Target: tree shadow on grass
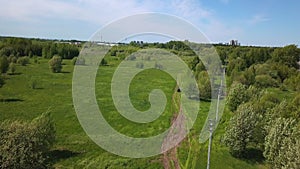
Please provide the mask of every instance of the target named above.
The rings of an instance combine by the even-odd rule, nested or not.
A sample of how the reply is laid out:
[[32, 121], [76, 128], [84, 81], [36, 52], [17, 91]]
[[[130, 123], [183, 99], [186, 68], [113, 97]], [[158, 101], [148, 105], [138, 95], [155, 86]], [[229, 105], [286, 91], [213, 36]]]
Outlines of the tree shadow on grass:
[[50, 159], [49, 160], [54, 163], [60, 160], [61, 160], [77, 156], [78, 155], [83, 153], [81, 152], [76, 152], [64, 149], [58, 149], [50, 151], [49, 155]]
[[252, 148], [249, 148], [245, 153], [243, 159], [244, 157], [244, 160], [250, 163], [262, 163], [265, 159], [263, 155], [263, 152], [260, 150]]
[[22, 99], [11, 98], [7, 99], [0, 99], [0, 102], [10, 103], [11, 102], [21, 102], [25, 101]]
[[59, 73], [66, 74], [70, 73], [72, 72], [66, 71], [62, 71]]
[[8, 73], [8, 75], [13, 76], [22, 75], [22, 73]]

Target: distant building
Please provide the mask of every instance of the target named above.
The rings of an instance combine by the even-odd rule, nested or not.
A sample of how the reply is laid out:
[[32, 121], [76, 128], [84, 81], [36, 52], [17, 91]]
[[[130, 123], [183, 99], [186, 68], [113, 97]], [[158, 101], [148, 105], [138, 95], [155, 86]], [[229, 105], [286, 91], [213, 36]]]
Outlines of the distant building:
[[240, 46], [240, 42], [239, 44], [238, 40], [231, 40], [229, 44], [229, 45], [234, 46]]

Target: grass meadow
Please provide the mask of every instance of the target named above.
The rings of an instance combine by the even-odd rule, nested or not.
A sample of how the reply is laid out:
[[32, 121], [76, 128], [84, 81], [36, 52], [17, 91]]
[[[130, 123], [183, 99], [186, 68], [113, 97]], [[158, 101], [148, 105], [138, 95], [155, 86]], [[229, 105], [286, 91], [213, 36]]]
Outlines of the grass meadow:
[[[152, 157], [140, 159], [133, 159], [121, 157], [110, 153], [102, 149], [90, 140], [79, 124], [73, 105], [72, 96], [72, 84], [73, 66], [70, 60], [63, 60], [63, 73], [52, 73], [49, 69], [48, 60], [44, 59], [39, 59], [37, 63], [32, 62], [26, 66], [17, 66], [16, 73], [12, 75], [6, 75], [6, 83], [0, 90], [0, 121], [9, 120], [31, 120], [44, 112], [49, 111], [52, 113], [56, 126], [56, 141], [51, 153], [51, 159], [55, 168], [128, 168], [132, 169], [143, 168], [163, 168], [160, 155]], [[168, 74], [156, 69], [152, 69], [143, 71], [136, 76], [131, 83], [129, 96], [135, 108], [142, 111], [149, 108], [148, 96], [154, 85], [164, 91], [168, 100], [164, 113], [156, 120], [148, 124], [137, 124], [126, 119], [119, 114], [114, 107], [110, 91], [110, 85], [112, 76], [119, 62], [118, 60], [112, 61], [108, 59], [111, 64], [107, 66], [100, 66], [98, 72], [96, 82], [96, 93], [98, 104], [101, 105], [101, 111], [108, 122], [118, 131], [129, 136], [139, 137], [152, 136], [160, 133], [170, 127], [170, 123], [174, 113], [177, 109], [172, 100], [176, 83]], [[200, 131], [211, 103], [202, 101], [198, 118], [188, 137], [182, 142], [178, 149], [177, 154], [183, 168], [194, 168], [199, 169], [206, 168], [207, 144], [199, 144], [198, 139]], [[212, 149], [211, 164], [211, 169], [231, 169], [235, 168], [254, 169], [265, 169], [269, 167], [255, 159], [251, 160], [241, 160], [234, 158], [229, 154], [228, 150], [222, 143], [222, 137], [226, 126], [231, 116], [226, 109], [220, 124], [214, 136]]]

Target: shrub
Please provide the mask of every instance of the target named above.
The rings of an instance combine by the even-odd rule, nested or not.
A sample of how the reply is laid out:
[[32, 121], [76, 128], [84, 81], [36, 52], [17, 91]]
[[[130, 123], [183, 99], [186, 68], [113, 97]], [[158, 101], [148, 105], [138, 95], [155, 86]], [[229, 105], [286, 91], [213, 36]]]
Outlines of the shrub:
[[142, 68], [144, 68], [144, 64], [142, 62], [138, 62], [137, 64], [136, 62], [136, 68], [144, 69]]
[[1, 58], [0, 56], [0, 73], [6, 73], [7, 72], [9, 67], [9, 63], [7, 57], [6, 56], [2, 56]]
[[62, 68], [62, 58], [60, 56], [56, 55], [51, 58], [53, 59], [50, 59], [48, 63], [49, 63], [49, 67], [53, 73], [57, 73], [61, 72]]
[[255, 112], [254, 107], [250, 104], [247, 103], [240, 106], [239, 107], [236, 113], [230, 120], [229, 126], [226, 129], [226, 131], [224, 141], [225, 143], [229, 148], [231, 154], [236, 157], [243, 157], [246, 151], [247, 146], [251, 140], [253, 136], [254, 132], [254, 128], [255, 128], [258, 122], [258, 117], [256, 113]]
[[132, 60], [136, 60], [136, 56], [132, 54], [126, 58], [128, 59], [126, 60], [134, 61]]
[[31, 78], [29, 82], [29, 87], [32, 89], [36, 89], [37, 87], [37, 80], [33, 78]]
[[49, 113], [44, 113], [39, 117], [35, 119], [29, 123], [20, 121], [8, 122], [3, 122], [0, 126], [0, 168], [16, 168], [20, 169], [35, 168], [48, 168], [49, 166], [48, 154], [51, 147], [55, 139], [55, 129], [53, 121]]
[[257, 75], [255, 78], [255, 86], [263, 88], [270, 87], [275, 87], [279, 86], [278, 81], [277, 81], [270, 76], [268, 75]]
[[106, 60], [103, 58], [100, 63], [101, 66], [106, 66], [108, 64]]
[[12, 61], [9, 65], [9, 68], [12, 74], [14, 74], [16, 70], [16, 66]]
[[0, 75], [0, 89], [5, 83], [3, 77]]
[[243, 103], [248, 101], [249, 100], [249, 96], [245, 85], [243, 85], [240, 83], [233, 83], [228, 94], [227, 101], [228, 106], [231, 111], [235, 111], [239, 105]]
[[25, 65], [29, 64], [29, 57], [19, 57], [17, 61], [17, 63], [21, 65], [22, 66], [27, 66]]
[[159, 64], [160, 63], [155, 62], [154, 68], [158, 69], [163, 70], [163, 65]]
[[74, 57], [72, 60], [72, 64], [75, 65], [85, 65], [85, 59], [83, 57], [79, 57], [78, 59], [78, 57]]

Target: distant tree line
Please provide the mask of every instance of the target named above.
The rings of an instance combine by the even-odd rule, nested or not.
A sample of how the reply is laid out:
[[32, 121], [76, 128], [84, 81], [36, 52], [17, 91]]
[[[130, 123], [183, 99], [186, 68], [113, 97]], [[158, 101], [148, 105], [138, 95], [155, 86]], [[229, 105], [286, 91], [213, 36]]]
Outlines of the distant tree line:
[[76, 44], [72, 44], [72, 42], [56, 41], [47, 40], [29, 39], [24, 38], [4, 37], [0, 37], [0, 56], [14, 56], [18, 58], [21, 57], [26, 56], [31, 57], [36, 56], [40, 56], [46, 58], [51, 58], [55, 55], [59, 55], [60, 56], [64, 59], [71, 59], [79, 55], [79, 52], [80, 46]]

